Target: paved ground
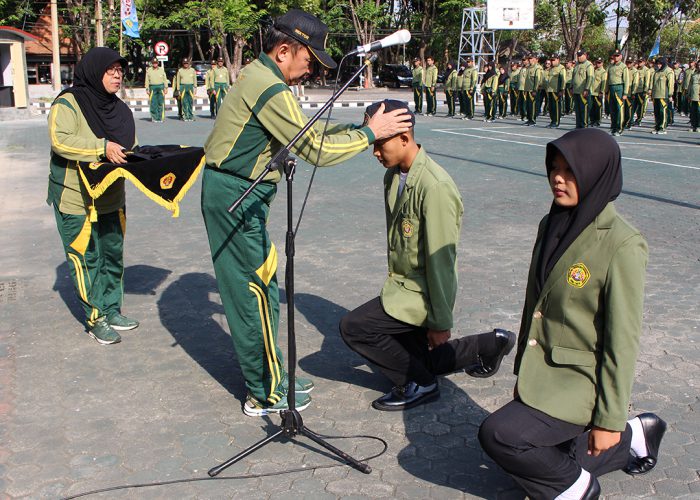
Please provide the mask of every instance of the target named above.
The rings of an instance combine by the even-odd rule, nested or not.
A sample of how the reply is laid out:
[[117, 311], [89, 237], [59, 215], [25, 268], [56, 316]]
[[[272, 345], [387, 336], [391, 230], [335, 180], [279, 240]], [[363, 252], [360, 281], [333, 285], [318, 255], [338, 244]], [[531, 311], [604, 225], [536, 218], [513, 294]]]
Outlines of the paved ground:
[[[223, 316], [199, 208], [199, 182], [184, 201], [178, 220], [129, 186], [129, 226], [126, 247], [125, 312], [143, 321], [138, 331], [124, 333], [121, 345], [101, 347], [83, 332], [51, 210], [45, 204], [48, 143], [44, 118], [30, 120], [0, 123], [0, 157], [3, 167], [0, 201], [0, 498], [56, 498], [119, 485], [205, 477], [207, 470], [278, 428], [278, 418], [251, 419], [240, 413], [244, 390]], [[441, 379], [441, 400], [402, 414], [373, 412], [369, 403], [390, 386], [344, 346], [336, 331], [340, 316], [378, 293], [386, 271], [380, 165], [366, 152], [344, 165], [318, 172], [297, 240], [297, 330], [300, 370], [316, 380], [312, 406], [303, 413], [306, 424], [315, 431], [335, 435], [370, 434], [387, 440], [388, 452], [370, 462], [374, 472], [366, 476], [345, 466], [314, 469], [335, 462], [302, 437], [295, 443], [272, 443], [224, 472], [224, 476], [241, 476], [303, 468], [307, 470], [273, 476], [186, 483], [97, 494], [90, 498], [268, 498], [282, 494], [292, 498], [523, 498], [522, 492], [480, 449], [475, 432], [484, 417], [509, 400], [514, 380], [511, 355], [495, 378], [479, 380], [458, 374]], [[605, 498], [698, 498], [700, 494], [700, 408], [699, 283], [700, 266], [700, 137], [675, 129], [663, 137], [649, 135], [647, 126], [618, 138], [624, 155], [624, 190], [617, 203], [619, 211], [646, 235], [650, 248], [642, 345], [631, 412], [656, 411], [670, 424], [658, 467], [648, 476], [633, 478], [619, 472], [601, 479]], [[562, 129], [527, 128], [511, 119], [489, 124], [419, 116], [416, 135], [434, 159], [450, 171], [461, 190], [466, 207], [459, 258], [460, 288], [456, 311], [456, 335], [468, 335], [499, 327], [517, 329], [535, 226], [550, 204], [543, 166], [544, 144], [572, 127], [572, 118], [565, 118]], [[187, 124], [169, 118], [163, 125], [151, 124], [139, 113], [136, 124], [141, 143], [202, 144], [213, 123], [205, 117]], [[376, 440], [353, 439], [333, 442], [360, 458], [382, 451]], [[271, 231], [280, 248], [283, 244], [285, 187], [281, 188], [271, 216]], [[296, 200], [300, 203], [312, 169], [303, 164], [296, 183]], [[360, 109], [335, 111], [338, 120], [359, 121]], [[392, 94], [410, 98], [405, 90]]]

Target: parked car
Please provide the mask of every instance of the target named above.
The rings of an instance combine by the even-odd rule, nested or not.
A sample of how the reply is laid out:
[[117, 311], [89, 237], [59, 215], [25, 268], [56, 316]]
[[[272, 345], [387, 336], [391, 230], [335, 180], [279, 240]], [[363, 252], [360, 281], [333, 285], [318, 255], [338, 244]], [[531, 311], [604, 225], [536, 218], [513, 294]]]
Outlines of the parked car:
[[399, 64], [386, 64], [379, 70], [378, 74], [379, 84], [383, 86], [399, 88], [401, 85], [410, 87], [412, 84], [412, 72], [407, 66]]

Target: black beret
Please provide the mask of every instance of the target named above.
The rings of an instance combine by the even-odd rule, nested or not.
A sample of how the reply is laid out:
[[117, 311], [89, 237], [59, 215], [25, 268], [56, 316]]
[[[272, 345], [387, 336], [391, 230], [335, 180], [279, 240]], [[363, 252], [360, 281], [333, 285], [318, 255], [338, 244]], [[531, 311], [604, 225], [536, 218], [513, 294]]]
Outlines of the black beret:
[[410, 115], [411, 119], [411, 126], [415, 125], [415, 114], [410, 110], [407, 102], [393, 99], [385, 99], [382, 101], [376, 102], [368, 106], [365, 110], [365, 116], [364, 123], [366, 124], [369, 120], [379, 109], [380, 105], [385, 104], [384, 113], [396, 110], [405, 110], [406, 114]]

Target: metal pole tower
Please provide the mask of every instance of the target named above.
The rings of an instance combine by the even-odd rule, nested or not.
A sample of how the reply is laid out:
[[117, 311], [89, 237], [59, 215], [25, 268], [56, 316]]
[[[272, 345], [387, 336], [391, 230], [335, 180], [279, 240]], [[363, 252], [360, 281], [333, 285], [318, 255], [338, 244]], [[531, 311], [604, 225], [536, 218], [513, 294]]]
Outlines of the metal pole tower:
[[494, 61], [496, 56], [495, 39], [495, 32], [487, 30], [486, 12], [486, 8], [464, 8], [463, 13], [460, 44], [459, 59], [458, 64], [463, 64], [466, 57], [470, 56], [475, 62], [475, 66], [481, 70], [485, 62], [489, 60]]

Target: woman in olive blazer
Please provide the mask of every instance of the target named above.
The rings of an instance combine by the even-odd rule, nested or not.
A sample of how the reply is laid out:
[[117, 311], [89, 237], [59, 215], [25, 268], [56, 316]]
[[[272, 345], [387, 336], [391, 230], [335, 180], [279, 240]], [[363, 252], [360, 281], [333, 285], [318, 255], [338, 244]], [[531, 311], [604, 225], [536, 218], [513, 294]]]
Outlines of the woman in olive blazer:
[[622, 189], [621, 155], [617, 142], [604, 132], [594, 129], [580, 129], [568, 133], [547, 145], [546, 167], [554, 200], [549, 213], [540, 223], [531, 261], [514, 371], [517, 376], [514, 400], [487, 418], [481, 427], [479, 437], [485, 451], [520, 483], [531, 498], [596, 498], [601, 492], [596, 476], [627, 467], [629, 473], [643, 473], [654, 467], [665, 423], [655, 415], [644, 414], [627, 422], [627, 414], [640, 338], [647, 252], [647, 245], [641, 234], [617, 213], [612, 203]]

